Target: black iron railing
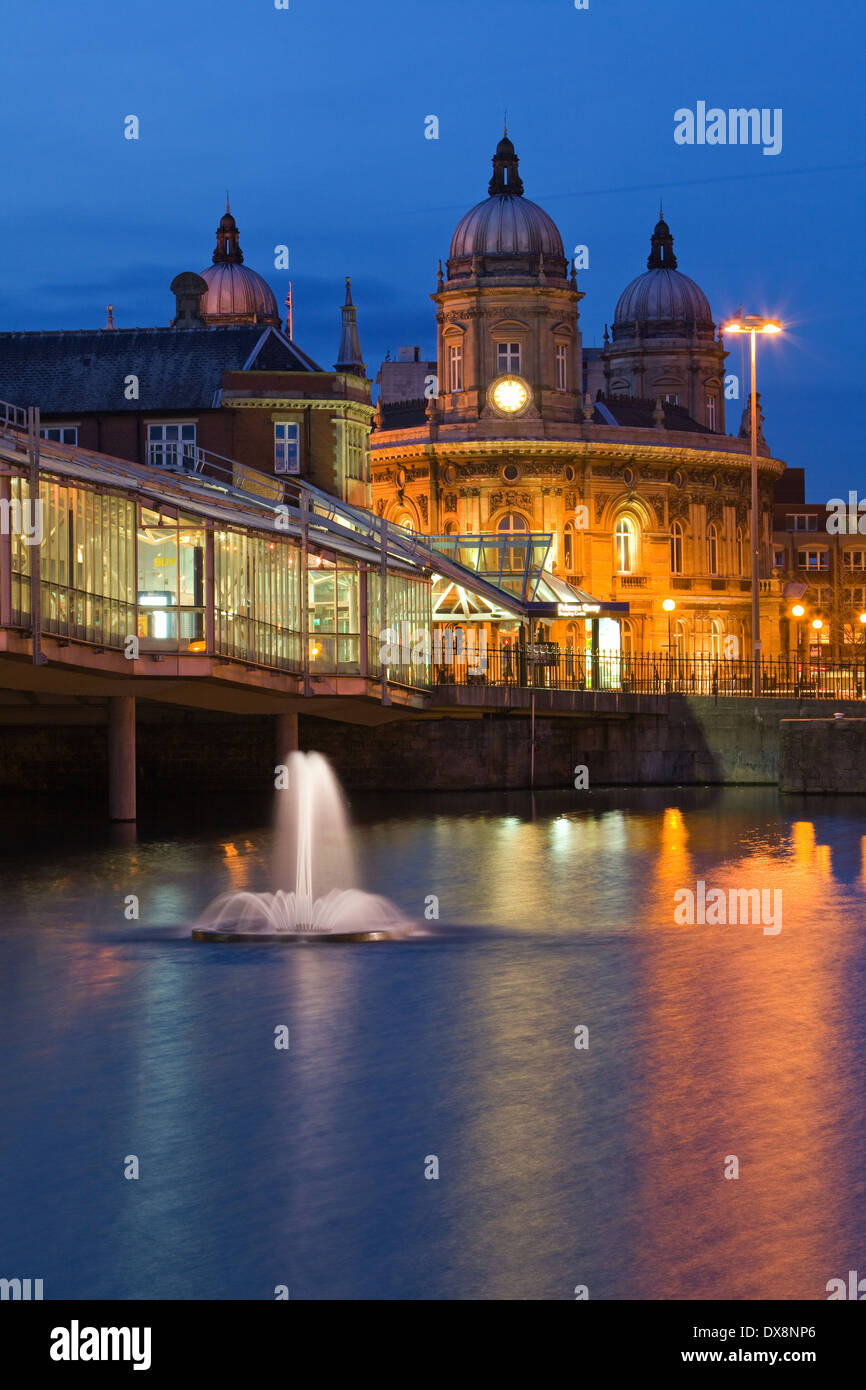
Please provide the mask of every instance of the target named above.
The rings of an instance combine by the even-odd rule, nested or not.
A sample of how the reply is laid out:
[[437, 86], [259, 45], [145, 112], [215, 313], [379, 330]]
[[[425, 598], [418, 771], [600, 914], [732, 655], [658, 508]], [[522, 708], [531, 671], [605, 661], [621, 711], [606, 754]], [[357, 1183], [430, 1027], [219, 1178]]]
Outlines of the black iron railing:
[[[601, 652], [595, 657], [549, 645], [526, 648], [489, 648], [473, 661], [460, 656], [433, 665], [434, 686], [508, 686], [562, 690], [611, 690], [625, 693], [707, 695], [748, 698], [753, 692], [753, 663], [748, 659], [717, 658], [710, 656], [677, 657], [664, 654], [627, 655]], [[771, 698], [863, 699], [866, 694], [866, 659], [841, 662], [764, 657], [760, 672], [760, 695]]]

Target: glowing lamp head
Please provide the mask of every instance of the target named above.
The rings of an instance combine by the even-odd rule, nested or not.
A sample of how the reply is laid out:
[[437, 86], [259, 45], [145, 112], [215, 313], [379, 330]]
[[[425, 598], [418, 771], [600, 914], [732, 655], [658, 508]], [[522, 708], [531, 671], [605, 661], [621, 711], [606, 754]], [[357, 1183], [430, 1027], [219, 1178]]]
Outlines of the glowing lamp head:
[[864, 625], [866, 625], [866, 612], [859, 613], [859, 622]]
[[742, 317], [725, 324], [722, 329], [722, 333], [758, 333], [777, 334], [782, 332], [782, 325], [778, 320], [751, 315]]
[[505, 414], [513, 414], [523, 409], [528, 402], [529, 394], [527, 386], [520, 378], [512, 376], [505, 376], [495, 383], [492, 392], [492, 401], [496, 408]]
[[669, 613], [675, 610], [676, 605], [674, 600], [670, 599], [663, 600], [662, 606], [663, 610]]
[[803, 606], [799, 604], [795, 604], [791, 610], [792, 616], [798, 619], [804, 617], [805, 610]]
[[823, 627], [823, 621], [819, 618], [817, 618], [812, 621], [812, 628], [816, 631], [820, 631]]

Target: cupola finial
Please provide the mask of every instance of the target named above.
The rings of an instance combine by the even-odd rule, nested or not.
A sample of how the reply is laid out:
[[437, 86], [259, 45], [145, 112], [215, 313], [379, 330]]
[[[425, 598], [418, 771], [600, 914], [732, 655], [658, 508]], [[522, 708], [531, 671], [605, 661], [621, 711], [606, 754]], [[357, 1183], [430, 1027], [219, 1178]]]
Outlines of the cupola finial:
[[648, 269], [677, 269], [677, 259], [673, 250], [673, 238], [669, 228], [661, 215], [651, 239], [651, 250], [647, 263]]
[[226, 211], [220, 221], [217, 231], [217, 242], [212, 259], [215, 264], [243, 264], [243, 254], [239, 245], [239, 235], [236, 221], [230, 212], [227, 192]]
[[518, 171], [519, 160], [506, 131], [497, 148], [493, 160], [493, 175], [489, 184], [489, 196], [501, 195], [520, 196], [524, 191], [524, 186]]

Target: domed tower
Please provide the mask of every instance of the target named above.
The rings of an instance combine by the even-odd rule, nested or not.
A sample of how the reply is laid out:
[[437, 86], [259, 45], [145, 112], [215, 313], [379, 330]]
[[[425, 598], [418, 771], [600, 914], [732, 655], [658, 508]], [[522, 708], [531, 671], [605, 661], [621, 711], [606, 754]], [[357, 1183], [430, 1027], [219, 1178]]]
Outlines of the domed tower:
[[525, 197], [516, 151], [506, 132], [496, 149], [487, 198], [467, 211], [454, 232], [444, 276], [440, 262], [438, 289], [432, 298], [437, 307], [439, 396], [431, 413], [445, 423], [486, 419], [515, 422], [519, 419], [575, 420], [579, 406], [582, 365], [578, 307], [580, 298], [573, 272], [571, 278], [559, 230], [545, 211]]
[[208, 287], [201, 301], [201, 316], [206, 324], [258, 323], [280, 328], [281, 321], [273, 291], [261, 275], [243, 264], [243, 254], [239, 245], [239, 235], [236, 222], [230, 211], [227, 198], [226, 209], [217, 229], [217, 242], [210, 265], [201, 274]]
[[679, 269], [670, 228], [661, 214], [653, 233], [646, 271], [631, 281], [620, 296], [615, 310], [612, 339], [602, 353], [608, 395], [667, 400], [684, 408], [692, 419], [712, 430], [724, 433], [724, 363], [726, 356], [721, 338], [717, 338], [710, 305], [701, 288]]

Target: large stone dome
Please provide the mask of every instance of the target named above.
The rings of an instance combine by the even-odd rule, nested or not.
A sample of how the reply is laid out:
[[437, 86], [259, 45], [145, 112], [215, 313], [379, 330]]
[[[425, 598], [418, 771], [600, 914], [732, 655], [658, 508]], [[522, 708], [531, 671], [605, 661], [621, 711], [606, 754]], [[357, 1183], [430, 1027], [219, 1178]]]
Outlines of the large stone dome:
[[474, 257], [474, 273], [497, 275], [511, 271], [535, 270], [542, 256], [545, 273], [564, 276], [566, 268], [562, 238], [554, 221], [541, 207], [524, 197], [522, 180], [518, 172], [519, 161], [510, 138], [505, 135], [496, 148], [488, 198], [472, 207], [461, 219], [452, 237], [449, 255], [449, 277], [468, 273]]
[[213, 256], [213, 263], [200, 273], [209, 289], [202, 295], [200, 313], [205, 322], [214, 324], [243, 323], [260, 323], [280, 326], [280, 318], [275, 295], [263, 277], [243, 263], [243, 254], [240, 248], [237, 225], [228, 205], [217, 230], [217, 244]]
[[621, 294], [615, 310], [613, 333], [614, 339], [633, 336], [638, 328], [647, 336], [690, 336], [693, 332], [714, 334], [712, 312], [706, 296], [695, 282], [677, 269], [677, 261], [673, 249], [673, 238], [664, 219], [657, 223], [653, 236], [647, 271], [634, 279]]

